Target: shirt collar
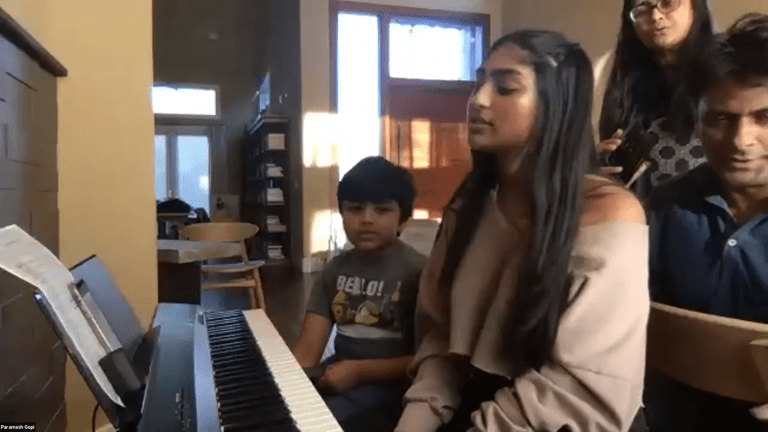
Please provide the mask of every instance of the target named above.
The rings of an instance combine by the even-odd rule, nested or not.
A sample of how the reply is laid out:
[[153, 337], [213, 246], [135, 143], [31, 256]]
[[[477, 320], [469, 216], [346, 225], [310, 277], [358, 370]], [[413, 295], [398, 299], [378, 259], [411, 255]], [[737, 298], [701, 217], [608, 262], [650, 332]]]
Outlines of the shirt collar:
[[725, 211], [730, 215], [730, 209], [727, 201], [725, 197], [725, 192], [722, 186], [720, 179], [708, 163], [706, 163], [701, 165], [698, 171], [699, 188], [700, 194], [704, 201]]

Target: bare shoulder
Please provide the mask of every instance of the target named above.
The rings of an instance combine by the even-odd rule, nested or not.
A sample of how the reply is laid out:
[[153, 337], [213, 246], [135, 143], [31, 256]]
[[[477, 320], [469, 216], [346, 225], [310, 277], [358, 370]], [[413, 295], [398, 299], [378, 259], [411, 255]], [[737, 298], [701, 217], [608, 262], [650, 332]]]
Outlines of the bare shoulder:
[[612, 184], [606, 181], [587, 179], [583, 204], [584, 208], [580, 222], [582, 226], [610, 222], [628, 222], [646, 224], [646, 218], [644, 209], [641, 203], [632, 192], [616, 184]]

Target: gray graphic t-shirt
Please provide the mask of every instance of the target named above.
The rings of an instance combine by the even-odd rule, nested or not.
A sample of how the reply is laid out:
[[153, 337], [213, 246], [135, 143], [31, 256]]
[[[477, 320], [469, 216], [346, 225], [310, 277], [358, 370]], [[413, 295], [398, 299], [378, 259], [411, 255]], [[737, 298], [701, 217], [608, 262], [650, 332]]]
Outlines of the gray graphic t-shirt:
[[388, 250], [377, 256], [364, 256], [352, 250], [343, 252], [328, 263], [313, 287], [308, 304], [307, 311], [326, 317], [338, 326], [335, 346], [336, 355], [338, 359], [388, 358], [413, 354], [413, 319], [420, 275], [427, 258], [398, 239]]

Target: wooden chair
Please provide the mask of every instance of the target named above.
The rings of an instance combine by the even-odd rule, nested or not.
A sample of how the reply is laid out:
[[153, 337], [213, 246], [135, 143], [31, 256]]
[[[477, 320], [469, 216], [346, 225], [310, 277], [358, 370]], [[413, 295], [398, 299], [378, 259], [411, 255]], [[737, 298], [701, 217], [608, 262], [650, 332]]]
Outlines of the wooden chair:
[[[734, 399], [768, 405], [768, 324], [764, 324], [716, 316], [652, 302], [648, 326], [647, 366], [671, 378], [697, 389]], [[753, 409], [753, 415], [764, 421], [768, 419], [763, 413], [767, 408], [763, 406]]]
[[426, 256], [430, 255], [439, 227], [440, 222], [430, 219], [411, 219], [406, 223], [400, 236], [400, 240], [409, 245]]
[[259, 269], [264, 263], [263, 261], [250, 261], [247, 254], [245, 240], [257, 234], [259, 230], [258, 226], [249, 223], [235, 222], [212, 222], [189, 225], [182, 230], [181, 238], [187, 240], [219, 242], [239, 242], [242, 247], [241, 257], [243, 262], [231, 264], [206, 264], [201, 266], [202, 274], [228, 275], [234, 279], [223, 281], [204, 282], [201, 286], [202, 289], [232, 288], [249, 288], [250, 308], [265, 308], [265, 303]]

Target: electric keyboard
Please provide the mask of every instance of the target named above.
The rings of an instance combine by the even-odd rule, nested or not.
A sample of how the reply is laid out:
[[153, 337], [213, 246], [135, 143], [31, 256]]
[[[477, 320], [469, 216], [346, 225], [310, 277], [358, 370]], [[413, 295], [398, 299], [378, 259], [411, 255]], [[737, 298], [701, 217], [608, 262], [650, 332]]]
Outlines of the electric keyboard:
[[245, 311], [200, 312], [195, 323], [194, 336], [195, 400], [198, 431], [235, 431], [342, 432], [341, 428], [263, 310], [258, 309]]
[[[92, 256], [71, 268], [73, 282], [68, 287], [73, 297], [49, 297], [47, 292], [34, 292], [34, 298], [66, 347], [72, 359], [116, 431], [123, 432], [342, 432], [340, 427], [263, 310], [204, 312], [199, 305], [160, 303], [156, 308], [151, 327], [146, 332], [99, 258]], [[74, 344], [71, 326], [64, 322], [51, 302], [61, 304], [67, 301], [77, 301], [77, 311], [93, 332], [92, 338], [106, 351], [98, 359], [98, 365], [85, 361], [83, 346]], [[49, 262], [53, 259], [36, 250]]]

